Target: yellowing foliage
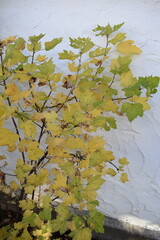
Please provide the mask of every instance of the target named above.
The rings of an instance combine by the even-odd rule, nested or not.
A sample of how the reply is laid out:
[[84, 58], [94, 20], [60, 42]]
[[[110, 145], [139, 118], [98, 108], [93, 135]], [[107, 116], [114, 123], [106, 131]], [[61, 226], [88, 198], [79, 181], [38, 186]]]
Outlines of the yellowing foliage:
[[[103, 233], [104, 215], [96, 210], [99, 203], [97, 199], [97, 192], [105, 181], [104, 176], [113, 177], [117, 175], [123, 184], [129, 180], [126, 169], [129, 162], [124, 156], [115, 162], [113, 152], [108, 150], [109, 146], [97, 130], [109, 131], [118, 127], [116, 123], [116, 115], [126, 117], [131, 121], [138, 117], [142, 117], [144, 112], [150, 108], [148, 100], [157, 90], [160, 78], [151, 76], [135, 78], [130, 66], [133, 54], [138, 54], [142, 51], [130, 40], [126, 40], [126, 34], [118, 31], [124, 23], [112, 26], [109, 24], [105, 26], [98, 25], [93, 31], [99, 36], [104, 37], [104, 46], [96, 46], [89, 37], [69, 38], [71, 50], [64, 50], [59, 54], [59, 60], [64, 62], [67, 68], [64, 73], [60, 71], [61, 67], [56, 67], [52, 58], [48, 59], [47, 52], [51, 50], [54, 54], [54, 48], [62, 42], [62, 38], [55, 38], [43, 44], [42, 39], [44, 34], [30, 36], [27, 41], [20, 37], [11, 36], [0, 42], [0, 147], [2, 151], [0, 158], [0, 190], [16, 199], [17, 210], [16, 223], [12, 215], [7, 227], [0, 228], [0, 239], [8, 240], [25, 239], [40, 239], [51, 240], [54, 232], [58, 232], [62, 235], [68, 234], [74, 240], [91, 240], [92, 231]], [[7, 174], [7, 167], [8, 161], [12, 161], [16, 165], [12, 173]], [[56, 213], [54, 219], [52, 212], [53, 205]], [[116, 60], [113, 52], [118, 49]], [[88, 209], [84, 217], [82, 211]], [[2, 153], [6, 150], [11, 154]]]
[[127, 55], [137, 54], [141, 53], [141, 49], [136, 46], [137, 45], [131, 45], [135, 42], [132, 40], [126, 40], [126, 41], [118, 43], [117, 48], [118, 51]]

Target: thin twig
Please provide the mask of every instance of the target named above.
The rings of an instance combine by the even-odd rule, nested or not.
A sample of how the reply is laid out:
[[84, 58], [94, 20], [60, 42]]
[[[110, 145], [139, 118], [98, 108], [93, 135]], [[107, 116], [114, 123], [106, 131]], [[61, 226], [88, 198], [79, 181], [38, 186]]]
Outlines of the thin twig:
[[119, 169], [115, 164], [110, 161], [108, 161], [108, 163], [115, 167], [118, 172], [119, 170]]

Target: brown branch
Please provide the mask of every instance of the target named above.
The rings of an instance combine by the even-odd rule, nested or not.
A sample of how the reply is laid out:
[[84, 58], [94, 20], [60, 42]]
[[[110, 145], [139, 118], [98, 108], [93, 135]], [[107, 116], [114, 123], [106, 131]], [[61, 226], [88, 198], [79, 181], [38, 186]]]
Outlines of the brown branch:
[[130, 98], [134, 96], [129, 96], [131, 97], [122, 97], [116, 98], [112, 98], [110, 99], [114, 101], [119, 100], [117, 101], [121, 100], [125, 100]]
[[119, 170], [119, 168], [114, 164], [110, 161], [108, 161], [108, 163], [115, 167], [118, 172]]
[[109, 86], [107, 87], [110, 88], [114, 82], [116, 75], [117, 74], [114, 74], [111, 82]]
[[40, 143], [42, 137], [44, 133], [44, 129], [45, 125], [46, 124], [45, 119], [40, 120], [42, 121], [42, 124], [40, 133], [38, 141]]
[[32, 55], [31, 65], [32, 63], [33, 65], [34, 60], [35, 52], [36, 54], [35, 47], [35, 43], [34, 45]]
[[[37, 162], [30, 171], [28, 175], [28, 176], [32, 174], [35, 170], [41, 163], [46, 157], [48, 155], [48, 151], [46, 151], [44, 155], [38, 160], [38, 164]], [[35, 167], [35, 165], [36, 165], [36, 166]]]

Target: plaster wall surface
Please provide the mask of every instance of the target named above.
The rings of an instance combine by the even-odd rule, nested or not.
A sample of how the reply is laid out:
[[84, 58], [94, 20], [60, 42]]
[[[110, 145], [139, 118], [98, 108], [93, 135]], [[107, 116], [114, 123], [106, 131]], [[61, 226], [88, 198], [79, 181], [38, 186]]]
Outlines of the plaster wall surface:
[[[55, 51], [61, 51], [68, 48], [68, 37], [76, 37], [81, 36], [95, 38], [91, 31], [96, 25], [117, 24], [125, 22], [122, 31], [127, 33], [128, 39], [133, 39], [143, 52], [133, 60], [131, 67], [135, 76], [139, 76], [160, 75], [160, 1], [156, 0], [66, 0], [4, 0], [0, 0], [0, 24], [1, 22], [0, 35], [1, 39], [11, 35], [15, 35], [25, 37], [42, 33], [46, 34], [44, 41], [49, 40], [55, 37], [64, 37], [63, 43], [58, 46]], [[124, 184], [120, 182], [118, 177], [114, 178], [106, 177], [107, 182], [104, 184], [99, 192], [100, 209], [104, 214], [144, 226], [151, 228], [160, 229], [160, 93], [158, 93], [150, 100], [151, 110], [146, 112], [143, 118], [138, 118], [130, 124], [125, 117], [118, 120], [118, 130], [113, 130], [109, 132], [99, 131], [106, 141], [106, 145], [108, 149], [112, 150], [117, 158], [127, 157], [130, 163], [127, 167], [130, 181]], [[65, 62], [60, 67], [62, 71], [66, 71]], [[12, 170], [12, 163], [10, 163], [8, 171]]]

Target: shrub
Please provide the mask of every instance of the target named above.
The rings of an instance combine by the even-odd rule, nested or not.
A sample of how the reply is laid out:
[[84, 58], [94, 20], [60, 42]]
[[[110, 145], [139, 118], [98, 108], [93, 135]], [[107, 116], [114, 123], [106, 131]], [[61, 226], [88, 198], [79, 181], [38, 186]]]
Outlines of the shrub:
[[[93, 230], [103, 233], [104, 215], [95, 209], [99, 204], [97, 197], [97, 191], [105, 181], [103, 177], [107, 174], [113, 176], [118, 173], [122, 182], [129, 181], [123, 167], [129, 163], [125, 157], [118, 160], [118, 164], [113, 163], [114, 157], [112, 152], [106, 149], [105, 142], [102, 137], [94, 134], [98, 127], [107, 131], [117, 128], [116, 118], [127, 116], [128, 120], [132, 121], [138, 116], [142, 117], [144, 112], [150, 108], [148, 101], [152, 94], [156, 93], [159, 82], [159, 77], [134, 77], [130, 67], [132, 56], [141, 52], [132, 40], [126, 40], [126, 34], [117, 32], [124, 23], [111, 27], [108, 23], [106, 27], [98, 26], [92, 31], [96, 32], [96, 36], [105, 37], [105, 47], [98, 46], [89, 38], [78, 37], [77, 39], [70, 38], [70, 45], [73, 50], [65, 50], [58, 54], [60, 60], [67, 60], [68, 73], [57, 72], [52, 58], [48, 59], [45, 53], [55, 48], [57, 44], [61, 44], [62, 38], [56, 38], [44, 43], [43, 49], [41, 40], [45, 35], [31, 36], [27, 42], [21, 37], [9, 37], [0, 42], [0, 56], [1, 60], [0, 79], [0, 146], [4, 147], [5, 151], [13, 153], [13, 155], [0, 155], [1, 165], [1, 182], [0, 191], [13, 196], [17, 199], [19, 208], [15, 219], [1, 228], [1, 239], [54, 239], [53, 233], [58, 232], [62, 235], [66, 233], [75, 240], [90, 240]], [[12, 161], [16, 166], [12, 174], [8, 174], [4, 171], [8, 161]], [[53, 208], [57, 216], [52, 216]], [[84, 214], [80, 213], [84, 210], [88, 211]], [[5, 179], [11, 175], [11, 180]]]

